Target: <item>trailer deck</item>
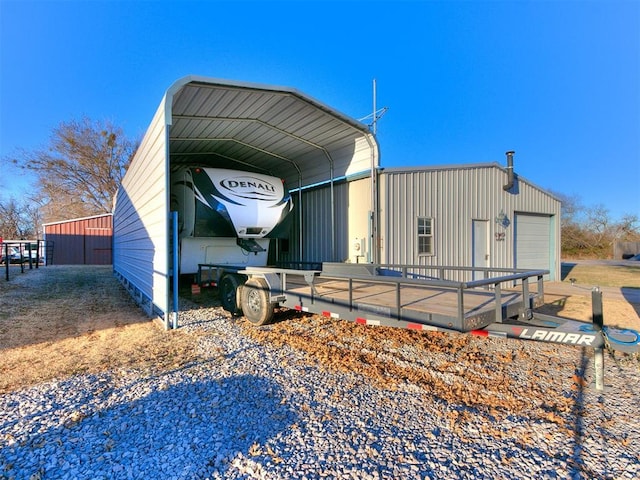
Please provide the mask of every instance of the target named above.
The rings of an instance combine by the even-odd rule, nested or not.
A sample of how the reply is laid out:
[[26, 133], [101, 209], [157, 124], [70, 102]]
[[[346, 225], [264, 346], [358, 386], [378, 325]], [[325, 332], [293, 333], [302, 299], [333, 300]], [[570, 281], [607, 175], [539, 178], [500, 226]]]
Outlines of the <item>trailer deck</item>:
[[496, 299], [496, 293], [485, 290], [461, 290], [454, 286], [434, 286], [401, 282], [377, 281], [365, 278], [354, 277], [349, 279], [327, 278], [321, 276], [311, 285], [303, 285], [291, 280], [286, 287], [287, 297], [293, 297], [293, 308], [304, 309], [312, 306], [342, 317], [346, 313], [357, 313], [363, 317], [382, 322], [403, 320], [412, 323], [436, 326], [457, 331], [470, 331], [490, 324], [505, 316], [507, 311], [518, 312], [523, 308], [524, 303], [534, 304], [539, 296], [530, 293], [528, 303], [519, 292], [503, 292], [500, 299]]
[[[427, 276], [424, 271], [419, 274], [405, 266], [383, 266], [332, 264], [324, 264], [322, 271], [250, 267], [239, 272], [249, 276], [261, 276], [267, 280], [273, 301], [285, 307], [303, 311], [327, 312], [332, 316], [340, 318], [350, 318], [361, 323], [396, 326], [418, 329], [439, 329], [463, 332], [469, 332], [508, 318], [524, 315], [544, 302], [543, 281], [544, 271], [509, 271], [509, 275], [466, 282], [447, 280], [442, 277], [453, 272], [452, 268], [441, 271], [439, 277]], [[529, 288], [529, 281], [533, 277], [538, 284], [535, 292]], [[520, 282], [519, 288], [514, 289], [516, 282]]]

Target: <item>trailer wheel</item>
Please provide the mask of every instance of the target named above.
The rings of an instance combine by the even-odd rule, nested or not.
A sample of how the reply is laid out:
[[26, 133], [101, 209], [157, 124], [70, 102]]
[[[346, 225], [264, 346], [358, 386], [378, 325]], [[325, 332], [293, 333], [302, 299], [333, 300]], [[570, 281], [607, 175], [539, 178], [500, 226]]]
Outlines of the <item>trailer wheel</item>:
[[241, 304], [244, 315], [252, 324], [257, 326], [266, 325], [272, 322], [274, 314], [274, 303], [269, 301], [269, 293], [268, 286], [265, 280], [260, 278], [251, 278], [246, 282], [241, 290]]
[[239, 287], [241, 287], [241, 281], [237, 275], [229, 274], [223, 276], [219, 288], [219, 295], [223, 308], [233, 315], [241, 315], [242, 311], [239, 300], [240, 300], [240, 296]]

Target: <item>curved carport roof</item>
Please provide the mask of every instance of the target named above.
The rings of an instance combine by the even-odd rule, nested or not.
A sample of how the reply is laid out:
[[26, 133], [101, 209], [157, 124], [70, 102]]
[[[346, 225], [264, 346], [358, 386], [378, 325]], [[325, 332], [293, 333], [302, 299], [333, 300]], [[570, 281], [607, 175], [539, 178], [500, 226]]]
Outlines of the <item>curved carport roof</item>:
[[299, 188], [375, 169], [378, 165], [378, 150], [374, 137], [367, 126], [294, 89], [257, 84], [234, 82], [195, 76], [188, 76], [174, 83], [165, 96], [166, 123], [169, 127], [169, 153], [171, 166], [189, 164], [250, 170], [267, 173], [284, 179], [291, 188]]

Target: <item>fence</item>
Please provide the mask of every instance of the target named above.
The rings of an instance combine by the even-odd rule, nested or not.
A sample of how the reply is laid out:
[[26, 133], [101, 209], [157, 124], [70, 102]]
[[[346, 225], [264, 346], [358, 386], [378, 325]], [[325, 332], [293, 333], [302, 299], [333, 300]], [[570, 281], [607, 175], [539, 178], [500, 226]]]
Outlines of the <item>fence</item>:
[[640, 253], [640, 242], [624, 241], [616, 241], [614, 244], [614, 249], [613, 258], [616, 260], [625, 259], [630, 257], [636, 254]]
[[5, 274], [5, 280], [9, 280], [10, 276], [10, 272], [15, 270], [19, 267], [21, 273], [24, 273], [26, 268], [30, 269], [37, 268], [41, 265], [48, 265], [48, 259], [53, 258], [53, 242], [42, 240], [4, 240], [0, 239], [0, 265], [4, 266]]

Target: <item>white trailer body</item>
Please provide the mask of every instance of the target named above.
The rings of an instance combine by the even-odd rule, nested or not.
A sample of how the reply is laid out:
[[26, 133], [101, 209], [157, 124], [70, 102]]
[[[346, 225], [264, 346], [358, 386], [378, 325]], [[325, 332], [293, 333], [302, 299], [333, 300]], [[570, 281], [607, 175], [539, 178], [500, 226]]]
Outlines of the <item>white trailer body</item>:
[[171, 172], [171, 209], [178, 212], [179, 264], [180, 274], [197, 274], [201, 264], [221, 264], [238, 267], [266, 265], [270, 239], [277, 235], [279, 226], [283, 224], [293, 207], [289, 191], [281, 179], [268, 175], [236, 170], [200, 167], [180, 167]]

